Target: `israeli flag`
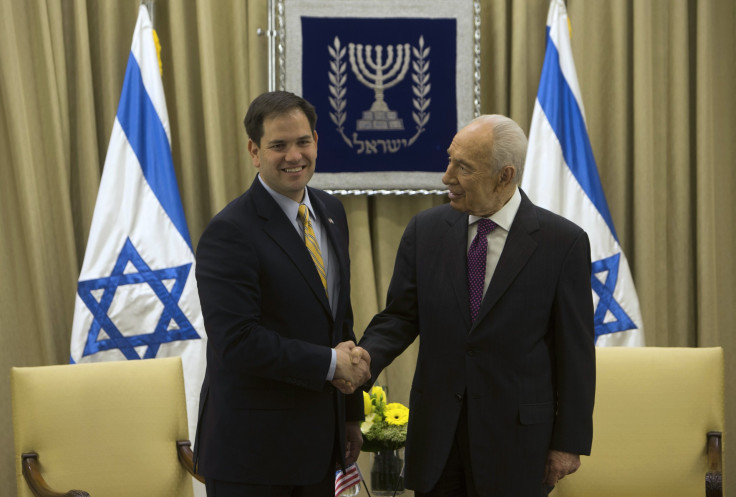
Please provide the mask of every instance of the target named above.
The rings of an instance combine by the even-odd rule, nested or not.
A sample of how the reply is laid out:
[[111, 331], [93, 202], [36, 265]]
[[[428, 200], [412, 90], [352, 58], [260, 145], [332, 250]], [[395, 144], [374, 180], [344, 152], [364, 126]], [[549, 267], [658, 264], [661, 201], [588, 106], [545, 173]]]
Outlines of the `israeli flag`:
[[644, 346], [644, 338], [638, 298], [626, 258], [621, 249], [600, 181], [587, 130], [584, 110], [570, 44], [570, 27], [565, 5], [562, 0], [551, 0], [548, 15], [546, 53], [529, 135], [529, 142], [522, 187], [534, 203], [568, 218], [583, 228], [590, 236], [592, 256], [592, 279], [596, 346]]
[[178, 189], [172, 161], [169, 123], [152, 24], [146, 6], [140, 6], [119, 105], [108, 148], [77, 292], [70, 349], [72, 363], [148, 359], [181, 355], [183, 363], [190, 437], [195, 433], [199, 393], [204, 375], [206, 338], [194, 274], [195, 259]]

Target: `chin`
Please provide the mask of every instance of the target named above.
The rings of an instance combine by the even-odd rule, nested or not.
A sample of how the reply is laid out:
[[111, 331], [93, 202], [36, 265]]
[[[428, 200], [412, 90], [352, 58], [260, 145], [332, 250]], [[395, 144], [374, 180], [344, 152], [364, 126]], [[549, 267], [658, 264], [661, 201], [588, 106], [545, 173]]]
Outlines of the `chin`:
[[450, 202], [450, 206], [456, 210], [460, 211], [461, 212], [467, 212], [467, 209], [465, 205], [451, 200]]

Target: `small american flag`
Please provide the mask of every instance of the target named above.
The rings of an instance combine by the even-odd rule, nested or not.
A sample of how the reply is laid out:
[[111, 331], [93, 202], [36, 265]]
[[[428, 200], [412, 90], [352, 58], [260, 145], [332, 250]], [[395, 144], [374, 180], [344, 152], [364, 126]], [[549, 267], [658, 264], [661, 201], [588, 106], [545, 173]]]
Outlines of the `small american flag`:
[[335, 480], [335, 497], [339, 497], [342, 493], [355, 485], [360, 483], [361, 479], [361, 475], [355, 462], [347, 467], [345, 473], [340, 469], [336, 471]]

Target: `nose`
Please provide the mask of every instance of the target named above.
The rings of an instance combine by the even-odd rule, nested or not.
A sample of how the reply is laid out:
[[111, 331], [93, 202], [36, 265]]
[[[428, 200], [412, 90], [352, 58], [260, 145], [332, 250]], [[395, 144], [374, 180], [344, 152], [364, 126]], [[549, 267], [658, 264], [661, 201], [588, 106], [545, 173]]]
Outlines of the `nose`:
[[285, 160], [288, 162], [297, 162], [301, 160], [301, 153], [298, 148], [299, 147], [293, 146], [291, 146], [287, 151], [285, 156]]
[[441, 179], [442, 183], [446, 185], [454, 184], [456, 181], [455, 176], [453, 172], [453, 169], [452, 164], [449, 164], [444, 174]]

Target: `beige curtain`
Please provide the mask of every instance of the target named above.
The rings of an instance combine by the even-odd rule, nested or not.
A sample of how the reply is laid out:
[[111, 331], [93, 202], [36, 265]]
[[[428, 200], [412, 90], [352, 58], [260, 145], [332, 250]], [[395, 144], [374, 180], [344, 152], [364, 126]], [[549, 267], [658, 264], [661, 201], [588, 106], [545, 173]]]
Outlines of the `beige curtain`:
[[[736, 75], [736, 8], [732, 0], [568, 0], [574, 51], [592, 145], [611, 212], [638, 289], [648, 346], [724, 346], [728, 378], [734, 378], [736, 265], [732, 256], [736, 245], [733, 217], [736, 212], [736, 100], [732, 90]], [[139, 0], [0, 0], [0, 371], [0, 495], [16, 495], [9, 383], [9, 367], [67, 362], [75, 292], [105, 154], [117, 107]], [[267, 40], [255, 31], [267, 27], [267, 0], [157, 0], [154, 20], [161, 40], [165, 91], [171, 120], [174, 162], [192, 240], [195, 244], [210, 217], [249, 185], [255, 175], [247, 154], [242, 118], [250, 100], [267, 88]], [[528, 130], [544, 54], [547, 0], [482, 0], [482, 112], [508, 114]], [[343, 197], [351, 226], [352, 290], [358, 335], [383, 303], [402, 229], [414, 213], [443, 201], [441, 197]], [[416, 350], [416, 343], [382, 375], [392, 400], [407, 403]], [[727, 380], [726, 405], [730, 428], [736, 418], [735, 387]], [[736, 469], [736, 444], [726, 443], [726, 483]]]

